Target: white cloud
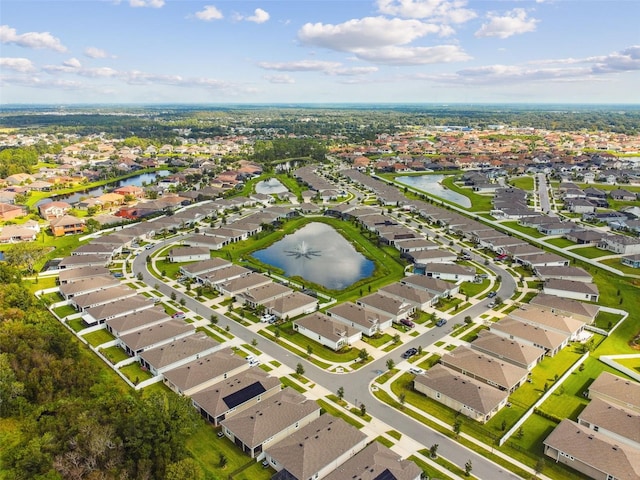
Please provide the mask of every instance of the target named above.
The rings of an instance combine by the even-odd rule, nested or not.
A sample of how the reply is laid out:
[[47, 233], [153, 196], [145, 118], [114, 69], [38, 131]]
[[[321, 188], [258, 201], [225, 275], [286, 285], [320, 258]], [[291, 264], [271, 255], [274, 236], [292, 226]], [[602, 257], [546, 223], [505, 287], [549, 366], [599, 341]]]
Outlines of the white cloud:
[[267, 22], [270, 18], [270, 17], [269, 13], [264, 10], [260, 8], [256, 8], [254, 12], [254, 15], [248, 17], [247, 16], [245, 20], [251, 22], [257, 23], [259, 24]]
[[333, 50], [352, 52], [358, 49], [373, 49], [393, 45], [400, 45], [409, 43], [414, 40], [430, 34], [449, 35], [453, 33], [451, 27], [425, 23], [417, 20], [390, 19], [380, 16], [378, 17], [367, 17], [360, 19], [353, 19], [338, 25], [317, 23], [313, 24], [307, 23], [298, 31], [298, 37], [303, 43], [326, 48]]
[[64, 47], [59, 39], [53, 36], [48, 32], [29, 32], [22, 34], [17, 34], [17, 30], [6, 25], [0, 25], [0, 43], [13, 44], [23, 47], [37, 49], [49, 49], [60, 52], [64, 52], [68, 50]]
[[327, 75], [338, 76], [351, 76], [366, 75], [378, 71], [378, 67], [344, 67], [341, 63], [337, 62], [306, 60], [301, 61], [285, 62], [262, 62], [258, 64], [259, 67], [268, 70], [295, 72], [320, 72]]
[[283, 74], [279, 75], [267, 75], [263, 76], [263, 78], [271, 83], [276, 84], [294, 84], [295, 80], [290, 76], [286, 74]]
[[200, 20], [207, 21], [218, 20], [223, 18], [222, 12], [212, 5], [208, 5], [203, 8], [205, 9], [195, 13], [195, 17]]
[[432, 47], [397, 47], [393, 46], [376, 49], [356, 51], [355, 53], [359, 59], [381, 64], [392, 65], [421, 65], [439, 63], [446, 63], [466, 61], [472, 58], [467, 54], [457, 45], [441, 45]]
[[96, 59], [101, 58], [107, 58], [111, 56], [104, 50], [94, 47], [88, 47], [83, 51], [84, 55], [90, 58]]
[[258, 63], [258, 67], [268, 70], [295, 72], [316, 71], [324, 71], [333, 70], [341, 67], [341, 63], [337, 62], [320, 61], [302, 60], [303, 61], [283, 62], [262, 62]]
[[2, 57], [0, 60], [0, 67], [22, 73], [26, 73], [31, 72], [35, 70], [33, 63], [28, 59], [24, 58], [20, 58]]
[[461, 0], [377, 0], [378, 9], [383, 14], [408, 18], [423, 19], [428, 18], [445, 23], [453, 23], [457, 24], [466, 22], [478, 16], [474, 11], [464, 8], [468, 2]]
[[536, 30], [536, 26], [539, 20], [532, 18], [527, 18], [527, 13], [524, 9], [516, 8], [501, 16], [492, 12], [487, 15], [489, 22], [483, 24], [479, 30], [475, 34], [476, 37], [496, 37], [504, 39], [517, 34], [532, 32]]
[[69, 67], [78, 69], [79, 68], [82, 66], [80, 61], [76, 58], [71, 58], [63, 62], [63, 65]]
[[164, 0], [130, 0], [130, 6], [136, 8], [148, 7], [155, 8], [159, 8], [163, 7], [165, 3]]

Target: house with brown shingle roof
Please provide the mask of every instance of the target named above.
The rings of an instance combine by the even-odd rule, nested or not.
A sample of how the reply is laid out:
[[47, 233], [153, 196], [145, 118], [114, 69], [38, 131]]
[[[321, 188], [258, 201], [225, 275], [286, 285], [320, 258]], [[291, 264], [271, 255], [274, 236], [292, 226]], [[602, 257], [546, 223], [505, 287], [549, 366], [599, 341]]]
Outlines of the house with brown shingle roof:
[[546, 353], [544, 349], [503, 337], [489, 331], [484, 330], [479, 332], [477, 337], [469, 346], [473, 349], [498, 359], [506, 361], [519, 367], [524, 368], [530, 371], [543, 359]]
[[265, 307], [265, 311], [276, 316], [278, 318], [293, 318], [303, 314], [309, 314], [316, 310], [318, 305], [318, 299], [304, 293], [296, 291], [292, 291], [291, 293], [263, 303], [261, 304]]
[[136, 356], [147, 350], [184, 338], [195, 333], [195, 328], [182, 320], [174, 319], [167, 319], [166, 321], [144, 327], [135, 331], [119, 336], [116, 343], [130, 356]]
[[153, 302], [148, 298], [141, 295], [134, 296], [93, 307], [87, 309], [82, 316], [82, 320], [86, 325], [91, 326], [103, 323], [110, 319], [115, 318], [150, 308], [154, 306]]
[[436, 297], [427, 291], [419, 289], [407, 284], [397, 282], [383, 287], [378, 290], [380, 294], [414, 305], [417, 310], [424, 310], [434, 304]]
[[121, 285], [120, 281], [111, 275], [107, 273], [97, 276], [83, 278], [83, 280], [60, 285], [59, 290], [60, 293], [67, 301], [77, 295], [83, 295]]
[[561, 297], [584, 301], [597, 302], [599, 297], [599, 291], [596, 284], [576, 281], [555, 279], [549, 279], [544, 283], [543, 290], [545, 294], [553, 295]]
[[528, 373], [526, 369], [490, 356], [486, 355], [470, 348], [463, 346], [459, 346], [441, 357], [440, 362], [445, 366], [460, 373], [497, 388], [512, 393], [527, 380]]
[[314, 401], [307, 398], [290, 387], [286, 387], [275, 395], [236, 415], [221, 422], [222, 430], [227, 437], [253, 458], [260, 460], [264, 457], [264, 450], [291, 435], [320, 417], [321, 410], [319, 405]]
[[142, 366], [148, 369], [154, 376], [163, 373], [168, 370], [175, 368], [220, 349], [221, 345], [204, 333], [197, 333], [185, 337], [164, 345], [146, 350], [139, 355], [139, 359]]
[[350, 302], [345, 302], [328, 309], [326, 313], [333, 319], [359, 330], [366, 336], [370, 336], [383, 331], [392, 326], [393, 320], [391, 316], [383, 313], [374, 311], [363, 306]]
[[179, 367], [164, 372], [163, 377], [163, 382], [172, 390], [181, 395], [190, 396], [199, 391], [216, 384], [249, 368], [249, 363], [243, 358], [238, 355], [230, 348], [226, 348], [204, 356]]
[[340, 418], [335, 417], [329, 414], [324, 414], [314, 421], [266, 450], [265, 456], [270, 465], [278, 472], [273, 478], [306, 480], [311, 478], [321, 479], [348, 460], [365, 447], [367, 439], [366, 435]]
[[593, 304], [578, 301], [553, 295], [549, 295], [540, 293], [530, 300], [529, 304], [539, 306], [556, 314], [572, 317], [585, 323], [590, 324], [594, 322], [600, 310], [600, 306]]
[[276, 283], [272, 281], [262, 285], [247, 289], [236, 295], [236, 299], [239, 301], [249, 305], [250, 307], [255, 308], [268, 302], [288, 295], [294, 291], [292, 289], [279, 283]]
[[315, 312], [293, 322], [293, 329], [305, 336], [323, 345], [336, 351], [342, 348], [353, 344], [362, 338], [362, 331], [336, 320], [321, 312]]
[[530, 324], [555, 331], [564, 335], [569, 335], [570, 341], [576, 341], [584, 330], [585, 323], [571, 317], [554, 313], [547, 309], [534, 305], [523, 305], [510, 313], [511, 317]]
[[507, 316], [490, 325], [490, 331], [498, 335], [537, 347], [545, 349], [547, 355], [553, 356], [568, 344], [569, 340], [569, 336], [552, 330], [526, 323], [511, 317]]
[[402, 460], [400, 456], [387, 447], [383, 445], [378, 441], [374, 441], [354, 456], [336, 469], [327, 476], [324, 480], [343, 480], [347, 479], [368, 480], [417, 480], [421, 479], [422, 471], [414, 462], [407, 460]]
[[191, 399], [194, 406], [204, 418], [216, 426], [222, 421], [235, 415], [278, 393], [281, 389], [281, 383], [279, 379], [270, 375], [258, 368], [251, 368], [201, 390], [191, 395]]
[[55, 237], [83, 233], [86, 229], [86, 227], [84, 219], [78, 218], [71, 215], [65, 215], [61, 217], [52, 219], [50, 222], [50, 229]]
[[633, 448], [613, 438], [572, 421], [565, 418], [543, 442], [545, 455], [552, 458], [556, 463], [562, 463], [594, 479], [603, 480], [637, 480], [640, 476], [640, 449]]
[[440, 364], [436, 364], [424, 373], [415, 377], [413, 385], [415, 390], [481, 423], [488, 421], [493, 415], [506, 405], [509, 393], [458, 372]]
[[390, 316], [394, 322], [399, 322], [404, 319], [408, 319], [416, 310], [415, 306], [407, 302], [392, 298], [379, 293], [375, 293], [361, 298], [355, 303], [375, 312]]
[[577, 420], [578, 424], [585, 426], [594, 431], [597, 431], [607, 435], [636, 449], [640, 449], [640, 412], [631, 410], [620, 406], [609, 403], [596, 397], [592, 399], [589, 403], [579, 415]]
[[599, 398], [613, 404], [617, 405], [640, 412], [640, 384], [631, 380], [626, 379], [608, 372], [602, 372], [589, 387], [588, 393], [589, 399]]
[[106, 329], [116, 337], [128, 334], [140, 329], [152, 326], [166, 321], [170, 319], [169, 315], [161, 308], [157, 306], [153, 307], [117, 317], [106, 321]]
[[95, 277], [101, 275], [110, 275], [111, 273], [105, 266], [88, 266], [86, 267], [82, 267], [71, 269], [67, 269], [61, 270], [58, 276], [58, 281], [60, 285], [77, 281], [81, 281], [85, 278]]

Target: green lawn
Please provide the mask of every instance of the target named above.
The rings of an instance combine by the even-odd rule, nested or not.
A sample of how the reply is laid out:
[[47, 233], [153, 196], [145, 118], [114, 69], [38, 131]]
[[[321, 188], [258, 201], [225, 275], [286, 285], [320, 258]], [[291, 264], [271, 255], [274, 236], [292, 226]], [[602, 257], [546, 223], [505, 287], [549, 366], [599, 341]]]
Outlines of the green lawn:
[[316, 401], [321, 408], [326, 412], [334, 416], [341, 418], [351, 425], [359, 429], [363, 428], [364, 424], [361, 423], [356, 420], [350, 415], [345, 413], [344, 411], [321, 399], [317, 399]]
[[567, 239], [563, 238], [552, 238], [554, 239], [545, 240], [546, 243], [556, 246], [560, 248], [564, 248], [576, 245], [575, 243]]
[[450, 477], [436, 469], [429, 464], [412, 454], [408, 459], [412, 461], [422, 469], [427, 478], [439, 479], [444, 480], [451, 480], [451, 477]]
[[102, 329], [86, 334], [83, 337], [89, 344], [95, 347], [111, 341], [115, 339], [115, 338], [110, 332], [105, 329]]
[[378, 348], [384, 345], [392, 340], [394, 338], [390, 335], [386, 333], [384, 334], [378, 334], [373, 337], [369, 337], [363, 336], [362, 339], [364, 342], [374, 347], [374, 348]]
[[69, 305], [65, 305], [54, 309], [55, 314], [60, 318], [64, 318], [67, 316], [77, 313], [76, 309]]
[[299, 392], [302, 393], [306, 392], [306, 388], [305, 388], [292, 380], [286, 376], [282, 376], [284, 377], [280, 377], [280, 380], [283, 385], [287, 387], [290, 387]]
[[101, 349], [101, 353], [114, 365], [124, 360], [130, 358], [123, 349], [117, 346], [113, 346], [105, 349]]
[[460, 287], [460, 293], [464, 295], [469, 295], [469, 297], [474, 297], [489, 287], [490, 281], [489, 279], [484, 279], [481, 283], [467, 282], [463, 282]]
[[501, 222], [501, 225], [512, 229], [534, 238], [541, 238], [547, 236], [540, 232], [536, 229], [531, 227], [527, 227], [520, 225], [515, 221], [511, 221], [507, 222]]
[[612, 255], [614, 253], [607, 251], [603, 250], [596, 247], [583, 247], [581, 248], [577, 248], [570, 250], [574, 253], [583, 257], [590, 259], [598, 258], [604, 256]]
[[509, 179], [508, 183], [512, 185], [517, 188], [528, 191], [533, 191], [534, 187], [534, 178], [531, 176], [519, 176], [517, 177], [513, 177]]
[[66, 322], [76, 333], [88, 327], [86, 325], [81, 318], [75, 318], [77, 319], [73, 319]]
[[376, 441], [384, 445], [389, 448], [393, 447], [394, 443], [394, 442], [381, 435], [381, 436], [376, 437], [375, 440]]
[[596, 317], [594, 324], [597, 327], [605, 330], [609, 330], [615, 326], [622, 318], [621, 315], [609, 312], [600, 311]]
[[609, 259], [604, 259], [599, 262], [601, 263], [614, 268], [620, 271], [624, 274], [629, 275], [640, 275], [640, 269], [631, 267], [627, 265], [622, 264], [620, 258], [613, 258]]
[[139, 363], [135, 362], [135, 363], [127, 365], [119, 369], [122, 374], [135, 384], [142, 382], [148, 379], [152, 378], [152, 374], [148, 371], [142, 369]]

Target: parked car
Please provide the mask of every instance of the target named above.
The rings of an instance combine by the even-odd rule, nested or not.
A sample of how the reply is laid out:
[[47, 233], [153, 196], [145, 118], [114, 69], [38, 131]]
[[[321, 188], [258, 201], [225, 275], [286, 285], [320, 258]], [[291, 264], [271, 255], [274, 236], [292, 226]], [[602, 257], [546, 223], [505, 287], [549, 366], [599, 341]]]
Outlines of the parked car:
[[116, 278], [123, 278], [124, 275], [122, 273], [118, 272], [114, 272], [113, 275]]
[[271, 314], [264, 314], [263, 316], [262, 314], [260, 321], [263, 323], [272, 323], [274, 322], [276, 318], [275, 315]]
[[174, 313], [171, 318], [178, 319], [184, 319], [185, 317], [185, 313], [181, 311], [177, 311], [179, 312]]
[[443, 318], [441, 318], [437, 320], [436, 325], [437, 327], [441, 327], [445, 325], [447, 322], [447, 320]]
[[407, 350], [402, 354], [402, 358], [407, 359], [417, 354], [418, 352], [419, 351], [415, 348], [411, 348]]
[[260, 361], [258, 359], [254, 359], [250, 361], [249, 362], [249, 366], [252, 367], [260, 365]]
[[497, 295], [496, 291], [491, 291], [487, 296], [488, 298], [492, 298], [496, 296]]
[[402, 319], [401, 318], [400, 323], [409, 328], [411, 328], [415, 327], [415, 323], [408, 319]]
[[488, 307], [491, 308], [495, 307], [496, 306], [496, 302], [495, 300], [491, 300], [488, 304]]
[[409, 370], [410, 373], [417, 375], [424, 373], [424, 370], [420, 368], [416, 367], [410, 367]]

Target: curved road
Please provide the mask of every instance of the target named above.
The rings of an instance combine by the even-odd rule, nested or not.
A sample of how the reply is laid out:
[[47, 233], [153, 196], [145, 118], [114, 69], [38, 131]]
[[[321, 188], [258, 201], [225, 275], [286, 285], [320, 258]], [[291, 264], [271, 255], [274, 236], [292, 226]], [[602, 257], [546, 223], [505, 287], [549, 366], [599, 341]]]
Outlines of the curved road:
[[[440, 444], [439, 452], [445, 458], [461, 467], [471, 458], [473, 465], [473, 475], [479, 478], [497, 480], [513, 480], [519, 477], [460, 444], [380, 402], [370, 393], [370, 383], [378, 376], [380, 370], [387, 370], [386, 361], [391, 357], [397, 364], [402, 360], [400, 352], [391, 352], [368, 364], [365, 368], [346, 374], [334, 374], [326, 372], [310, 362], [293, 354], [278, 344], [262, 339], [260, 349], [266, 354], [295, 371], [297, 363], [302, 363], [305, 370], [305, 377], [333, 392], [340, 386], [344, 387], [346, 399], [365, 404], [368, 413], [421, 444], [426, 448], [435, 443]], [[202, 304], [191, 297], [163, 283], [158, 283], [157, 290], [167, 296], [175, 292], [178, 298], [186, 300], [185, 307], [207, 319], [213, 314], [218, 317], [218, 325], [224, 328], [229, 327], [230, 333], [249, 344], [257, 335], [234, 321]], [[464, 317], [469, 315], [473, 318], [487, 311], [487, 302], [483, 301], [450, 318], [446, 327], [440, 328], [436, 327], [405, 344], [406, 348], [430, 345], [450, 333], [454, 324], [464, 322]], [[153, 249], [143, 251], [133, 260], [132, 269], [134, 276], [141, 272], [147, 281], [155, 278], [148, 272], [146, 259], [150, 254], [177, 240], [173, 238], [155, 245]], [[487, 267], [497, 275], [501, 275], [502, 279], [498, 293], [501, 298], [510, 298], [516, 290], [516, 282], [506, 271], [493, 264]], [[474, 254], [471, 258], [482, 263], [484, 259]]]

